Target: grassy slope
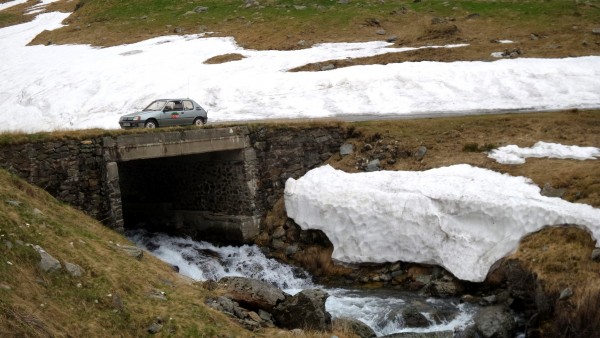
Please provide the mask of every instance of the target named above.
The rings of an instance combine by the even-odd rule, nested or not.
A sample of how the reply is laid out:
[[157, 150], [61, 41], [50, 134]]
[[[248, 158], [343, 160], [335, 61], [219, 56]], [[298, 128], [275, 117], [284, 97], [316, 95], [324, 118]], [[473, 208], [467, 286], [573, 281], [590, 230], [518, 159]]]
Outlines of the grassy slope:
[[[124, 253], [117, 245], [132, 245], [125, 237], [103, 226], [99, 222], [56, 200], [40, 188], [35, 187], [0, 169], [0, 337], [139, 337], [148, 335], [146, 330], [159, 316], [163, 322], [163, 328], [155, 337], [285, 337], [299, 336], [283, 330], [268, 329], [252, 332], [245, 330], [222, 314], [207, 307], [203, 299], [212, 293], [204, 289], [202, 285], [179, 275], [167, 264], [146, 253], [139, 260]], [[71, 262], [86, 270], [82, 277], [73, 277], [64, 270], [46, 273], [38, 267], [39, 255], [31, 245], [38, 245], [62, 263]], [[300, 336], [316, 338], [330, 337], [332, 333], [308, 332]], [[352, 337], [344, 327], [336, 327], [333, 333], [342, 338]], [[150, 296], [163, 293], [168, 300], [160, 300]]]
[[[22, 333], [28, 336], [41, 336], [106, 337], [113, 336], [134, 337], [141, 336], [158, 315], [166, 321], [162, 336], [210, 336], [220, 332], [231, 332], [243, 337], [242, 330], [232, 324], [222, 315], [208, 309], [202, 302], [206, 293], [203, 289], [178, 275], [170, 267], [147, 254], [140, 260], [128, 256], [110, 243], [129, 244], [125, 238], [70, 207], [55, 200], [41, 189], [34, 187], [2, 171], [0, 175], [0, 248], [0, 307], [0, 335], [5, 337]], [[28, 243], [40, 246], [57, 259], [77, 264], [85, 269], [85, 275], [77, 279], [65, 272], [43, 273], [38, 266], [39, 256]], [[154, 299], [148, 296], [159, 290], [166, 293], [167, 301]], [[19, 201], [18, 207], [7, 201]], [[119, 297], [122, 303], [121, 307], [114, 297]]]

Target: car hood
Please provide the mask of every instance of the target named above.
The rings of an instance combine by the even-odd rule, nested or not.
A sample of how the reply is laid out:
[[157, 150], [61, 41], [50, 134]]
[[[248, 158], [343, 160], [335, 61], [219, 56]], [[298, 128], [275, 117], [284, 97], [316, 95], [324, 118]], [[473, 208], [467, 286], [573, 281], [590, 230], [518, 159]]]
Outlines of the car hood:
[[128, 114], [122, 116], [122, 118], [129, 117], [142, 116], [142, 115], [154, 113], [156, 111], [136, 111], [136, 112]]

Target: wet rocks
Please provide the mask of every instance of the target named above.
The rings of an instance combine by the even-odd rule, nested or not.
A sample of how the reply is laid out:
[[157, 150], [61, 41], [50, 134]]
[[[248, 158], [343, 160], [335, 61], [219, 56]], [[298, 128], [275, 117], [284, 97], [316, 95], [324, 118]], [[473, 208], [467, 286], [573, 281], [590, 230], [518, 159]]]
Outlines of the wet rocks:
[[514, 318], [509, 309], [501, 305], [497, 305], [495, 306], [485, 307], [479, 310], [474, 319], [476, 330], [479, 335], [484, 338], [507, 338], [514, 337], [516, 325]]
[[367, 325], [359, 320], [353, 318], [343, 317], [339, 317], [333, 320], [333, 325], [337, 327], [343, 327], [353, 333], [357, 336], [361, 338], [369, 338], [376, 337], [376, 332]]
[[225, 277], [218, 281], [220, 285], [224, 290], [225, 296], [235, 301], [254, 309], [261, 309], [267, 311], [271, 311], [277, 304], [285, 299], [288, 295], [274, 286], [268, 283], [253, 279], [241, 277]]
[[426, 317], [413, 306], [407, 306], [402, 311], [402, 317], [406, 326], [412, 328], [417, 327], [421, 328], [429, 326], [429, 322]]
[[260, 327], [274, 327], [272, 316], [267, 312], [260, 309], [258, 314], [254, 311], [246, 309], [240, 306], [240, 304], [226, 297], [221, 296], [217, 297], [208, 297], [205, 302], [210, 307], [226, 314], [238, 320], [239, 323], [247, 329], [252, 330], [258, 329]]
[[304, 290], [293, 296], [289, 296], [274, 308], [272, 314], [278, 324], [282, 327], [289, 329], [294, 329], [298, 328], [303, 329], [325, 331], [330, 330], [332, 325], [331, 316], [325, 309], [325, 302], [329, 295], [324, 291], [317, 289], [311, 290]]
[[247, 329], [253, 330], [263, 327], [272, 327], [276, 326], [288, 329], [294, 329], [326, 331], [330, 330], [332, 325], [331, 316], [325, 309], [325, 302], [329, 295], [320, 289], [304, 290], [293, 296], [287, 294], [270, 284], [257, 280], [241, 277], [227, 277], [221, 279], [218, 283], [222, 296], [206, 298], [206, 304], [211, 307], [235, 318]]

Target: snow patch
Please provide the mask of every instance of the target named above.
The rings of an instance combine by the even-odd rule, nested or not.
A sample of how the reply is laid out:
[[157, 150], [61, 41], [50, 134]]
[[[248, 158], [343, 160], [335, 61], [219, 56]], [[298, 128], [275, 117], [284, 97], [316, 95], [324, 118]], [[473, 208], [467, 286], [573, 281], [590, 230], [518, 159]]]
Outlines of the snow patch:
[[516, 249], [521, 238], [546, 226], [573, 224], [589, 230], [596, 240], [600, 239], [600, 210], [584, 204], [575, 204], [556, 198], [551, 198], [540, 195], [540, 189], [526, 177], [515, 177], [463, 164], [420, 172], [390, 171], [350, 174], [325, 166], [314, 169], [299, 179], [288, 179], [285, 188], [285, 204], [287, 213], [301, 228], [322, 230], [334, 245], [333, 259], [353, 263], [402, 261], [441, 265], [460, 279], [479, 282], [484, 280], [492, 264]]
[[22, 4], [28, 1], [29, 0], [15, 0], [11, 1], [0, 4], [0, 11], [17, 5]]
[[571, 145], [572, 146], [540, 141], [535, 143], [533, 147], [525, 148], [521, 148], [516, 145], [508, 145], [490, 151], [488, 157], [493, 159], [502, 164], [524, 164], [526, 158], [532, 157], [537, 158], [541, 158], [545, 157], [550, 158], [583, 160], [593, 160], [600, 157], [600, 148], [594, 147], [583, 147]]
[[[0, 77], [8, 80], [0, 82], [0, 110], [12, 113], [0, 115], [0, 131], [18, 131], [31, 132], [61, 129], [119, 128], [118, 118], [160, 97], [191, 97], [209, 110], [209, 121], [217, 122], [279, 118], [308, 118], [373, 115], [413, 115], [437, 113], [458, 114], [484, 111], [522, 109], [540, 110], [600, 107], [600, 56], [559, 59], [504, 59], [493, 62], [411, 62], [382, 65], [363, 65], [336, 69], [325, 72], [287, 72], [302, 65], [336, 59], [354, 58], [413, 50], [417, 48], [398, 48], [387, 42], [379, 41], [360, 43], [328, 43], [291, 51], [260, 51], [243, 49], [231, 38], [204, 37], [197, 35], [160, 37], [129, 45], [102, 48], [80, 45], [26, 46], [41, 31], [58, 28], [69, 13], [46, 13], [37, 16], [34, 21], [0, 29]], [[229, 53], [243, 54], [245, 59], [223, 64], [203, 64], [210, 57]], [[461, 45], [450, 45], [437, 48], [460, 48]]]

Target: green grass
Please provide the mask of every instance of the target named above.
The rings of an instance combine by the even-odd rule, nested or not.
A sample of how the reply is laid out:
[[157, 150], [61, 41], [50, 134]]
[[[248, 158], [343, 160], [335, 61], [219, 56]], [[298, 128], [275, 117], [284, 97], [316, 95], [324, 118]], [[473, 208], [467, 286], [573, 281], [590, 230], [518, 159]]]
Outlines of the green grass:
[[[359, 22], [370, 17], [384, 17], [402, 6], [418, 13], [425, 13], [435, 16], [454, 16], [466, 13], [477, 13], [488, 18], [508, 20], [554, 20], [565, 15], [576, 15], [583, 4], [579, 4], [572, 0], [534, 1], [454, 1], [450, 2], [438, 1], [424, 1], [415, 3], [404, 1], [387, 1], [383, 3], [376, 0], [354, 0], [344, 6], [336, 1], [323, 0], [315, 1], [295, 1], [285, 0], [261, 1], [261, 7], [244, 7], [242, 1], [234, 0], [207, 0], [192, 2], [186, 2], [167, 0], [134, 0], [130, 1], [110, 0], [82, 1], [83, 5], [77, 14], [87, 22], [110, 22], [121, 29], [142, 30], [153, 30], [167, 26], [186, 26], [203, 25], [213, 30], [222, 23], [230, 20], [257, 21], [267, 21], [275, 27], [289, 25], [295, 19], [303, 25], [319, 27], [342, 27], [352, 22]], [[208, 7], [208, 11], [200, 14], [184, 15], [199, 6]], [[600, 15], [600, 8], [591, 12], [590, 19], [597, 20]], [[305, 6], [305, 9], [298, 9], [294, 6]]]

